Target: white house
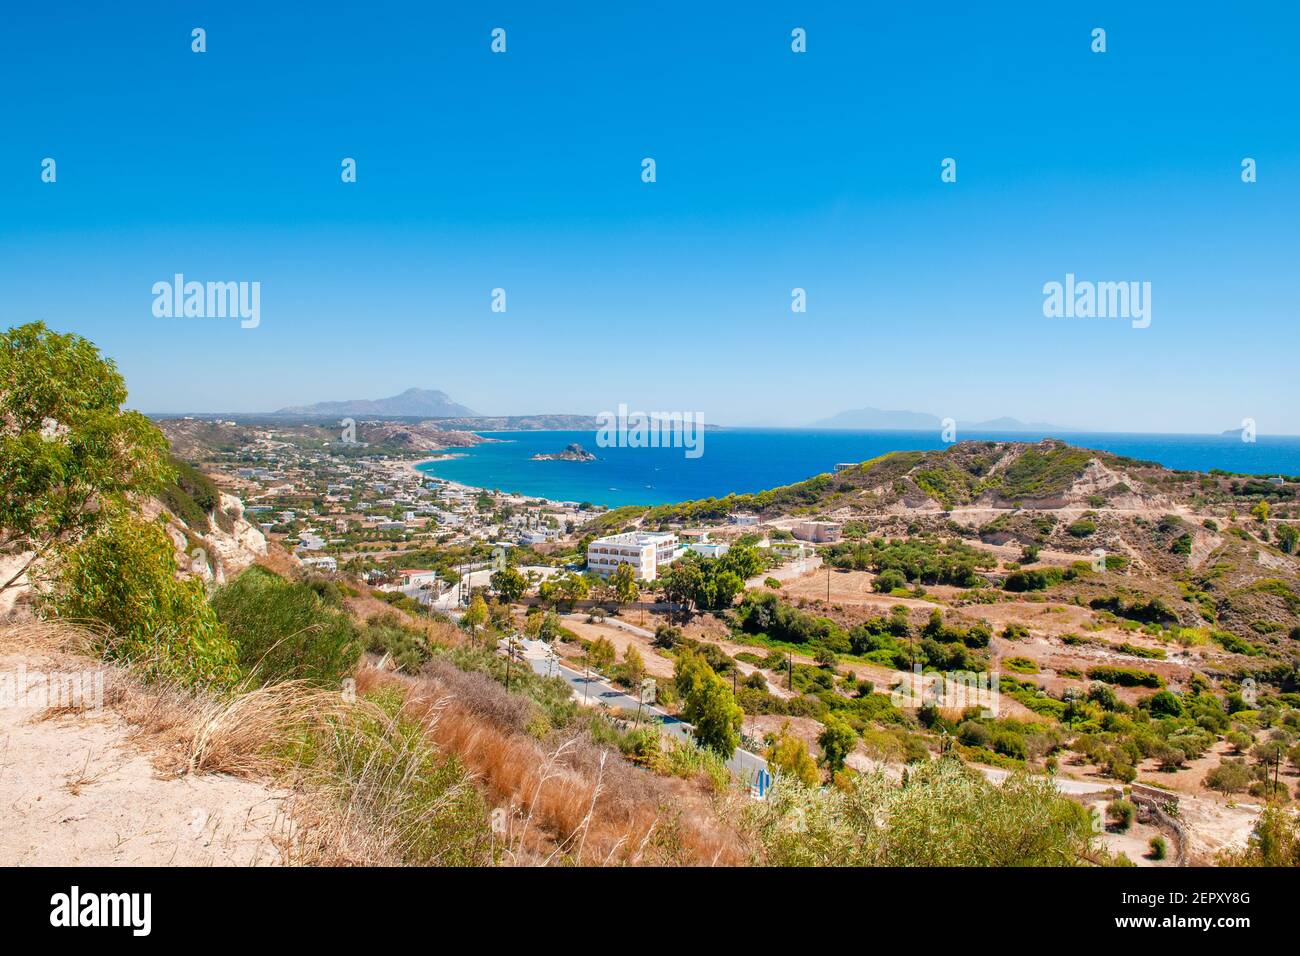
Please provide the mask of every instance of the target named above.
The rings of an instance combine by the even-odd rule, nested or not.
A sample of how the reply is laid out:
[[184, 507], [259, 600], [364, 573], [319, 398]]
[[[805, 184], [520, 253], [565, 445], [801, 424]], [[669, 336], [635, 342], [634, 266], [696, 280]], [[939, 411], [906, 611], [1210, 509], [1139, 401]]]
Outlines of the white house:
[[677, 552], [677, 536], [671, 533], [627, 532], [593, 540], [587, 550], [587, 563], [589, 570], [603, 577], [611, 575], [620, 563], [633, 565], [637, 580], [650, 581], [656, 578], [660, 567], [671, 563]]
[[421, 569], [398, 570], [399, 585], [402, 589], [417, 588], [435, 585], [438, 579], [437, 572], [433, 570]]
[[794, 535], [797, 539], [819, 543], [835, 542], [841, 540], [842, 526], [836, 522], [808, 520], [797, 522], [792, 529]]
[[691, 543], [687, 545], [688, 550], [709, 558], [719, 558], [729, 550], [729, 544], [722, 542], [713, 542], [701, 541]]

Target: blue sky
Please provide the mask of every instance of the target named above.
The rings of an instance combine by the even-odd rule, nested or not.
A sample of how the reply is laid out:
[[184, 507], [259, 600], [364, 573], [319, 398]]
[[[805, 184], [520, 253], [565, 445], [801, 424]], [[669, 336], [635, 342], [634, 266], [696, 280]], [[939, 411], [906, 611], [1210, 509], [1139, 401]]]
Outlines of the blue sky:
[[[1300, 15], [1293, 4], [1022, 3], [951, 5], [743, 4], [730, 14], [701, 3], [402, 5], [383, 1], [277, 9], [262, 3], [75, 3], [9, 10], [0, 53], [0, 322], [39, 320], [89, 336], [121, 365], [135, 406], [150, 411], [246, 411], [434, 386], [486, 414], [637, 409], [702, 411], [709, 422], [799, 424], [862, 405], [921, 410], [969, 421], [1003, 414], [1075, 427], [1127, 431], [1220, 431], [1252, 416], [1263, 433], [1300, 433], [1296, 280], [1300, 258]], [[179, 271], [191, 279], [260, 281], [262, 323], [153, 317], [151, 285]], [[1042, 286], [1069, 273], [1093, 280], [1152, 282], [1152, 322], [1044, 318]], [[808, 53], [790, 52], [791, 28], [807, 29]], [[358, 182], [340, 183], [341, 158], [357, 159]], [[489, 52], [492, 28], [507, 29], [507, 54]], [[790, 289], [807, 289], [808, 312], [790, 312]], [[1260, 181], [1242, 184], [1240, 161], [1256, 158]], [[492, 288], [507, 289], [508, 313], [489, 310]], [[942, 158], [958, 160], [958, 182], [940, 182]], [[191, 53], [190, 30], [206, 28], [208, 52]], [[1107, 53], [1090, 52], [1092, 28], [1107, 29]], [[42, 158], [56, 158], [58, 182], [41, 183]], [[658, 182], [641, 183], [641, 159], [656, 159]]]

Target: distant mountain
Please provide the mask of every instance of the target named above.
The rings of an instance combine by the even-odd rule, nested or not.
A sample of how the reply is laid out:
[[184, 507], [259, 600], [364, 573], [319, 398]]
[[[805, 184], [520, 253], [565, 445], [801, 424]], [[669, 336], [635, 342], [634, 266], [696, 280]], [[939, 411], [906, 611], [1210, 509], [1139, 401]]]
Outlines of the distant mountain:
[[937, 428], [941, 426], [941, 419], [933, 415], [911, 411], [893, 410], [884, 410], [868, 407], [841, 412], [831, 417], [813, 423], [811, 427], [824, 428], [898, 430], [915, 430]]
[[[845, 411], [813, 423], [810, 427], [836, 429], [889, 430], [926, 430], [942, 428], [943, 419], [933, 414], [902, 410], [886, 410], [867, 407], [859, 409]], [[979, 422], [956, 422], [959, 430], [1057, 432], [1066, 431], [1059, 426], [1036, 422], [1024, 422], [1007, 416]]]
[[271, 414], [279, 416], [322, 417], [400, 417], [463, 418], [478, 417], [478, 413], [453, 401], [444, 391], [410, 388], [398, 395], [381, 399], [319, 402], [311, 405], [282, 408]]

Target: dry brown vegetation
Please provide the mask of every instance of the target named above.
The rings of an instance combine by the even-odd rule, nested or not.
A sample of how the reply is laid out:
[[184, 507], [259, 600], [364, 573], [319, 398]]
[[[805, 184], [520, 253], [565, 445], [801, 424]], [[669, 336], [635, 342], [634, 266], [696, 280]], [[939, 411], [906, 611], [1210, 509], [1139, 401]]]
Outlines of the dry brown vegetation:
[[[141, 681], [127, 668], [106, 667], [105, 704], [128, 722], [131, 745], [148, 754], [158, 776], [169, 778], [223, 774], [267, 783], [291, 792], [292, 832], [283, 839], [281, 861], [299, 864], [356, 865], [405, 863], [403, 849], [418, 837], [419, 820], [407, 819], [393, 793], [414, 783], [405, 777], [421, 764], [408, 751], [426, 748], [440, 759], [457, 758], [499, 823], [483, 861], [515, 866], [578, 863], [586, 865], [706, 865], [743, 863], [741, 839], [723, 820], [735, 795], [714, 793], [707, 781], [660, 777], [632, 765], [615, 750], [593, 742], [584, 727], [552, 732], [540, 740], [530, 732], [530, 704], [485, 675], [461, 671], [444, 659], [434, 659], [417, 678], [362, 664], [356, 675], [356, 700], [291, 681], [215, 696]], [[294, 744], [305, 735], [365, 718], [382, 725], [386, 759], [373, 767], [350, 768], [348, 781], [301, 764]], [[36, 623], [4, 630], [0, 645], [6, 652], [41, 652], [80, 658], [95, 638], [68, 626]], [[369, 701], [369, 697], [398, 694], [403, 702], [394, 716]], [[460, 641], [460, 633], [447, 625], [431, 624], [431, 640]], [[420, 728], [415, 742], [397, 731], [398, 721]], [[44, 716], [69, 716], [67, 708]]]
[[526, 712], [499, 684], [481, 675], [465, 674], [444, 661], [433, 664], [417, 679], [363, 665], [357, 674], [358, 694], [384, 687], [398, 687], [405, 695], [404, 711], [425, 722], [432, 741], [445, 753], [456, 754], [475, 775], [492, 806], [504, 808], [504, 862], [525, 864], [566, 862], [595, 865], [735, 864], [741, 862], [736, 835], [722, 823], [719, 804], [730, 797], [711, 793], [703, 782], [658, 777], [632, 765], [614, 750], [593, 743], [582, 730], [552, 733], [543, 741], [529, 735], [525, 726]]

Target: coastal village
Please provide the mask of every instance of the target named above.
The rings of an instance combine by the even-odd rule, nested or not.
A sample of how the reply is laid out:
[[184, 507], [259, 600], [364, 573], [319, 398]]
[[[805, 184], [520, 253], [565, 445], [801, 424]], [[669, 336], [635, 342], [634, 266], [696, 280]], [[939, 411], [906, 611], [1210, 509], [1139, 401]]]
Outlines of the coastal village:
[[[1164, 472], [1116, 472], [1139, 464], [1090, 458], [1058, 442], [1023, 447], [1035, 471], [1067, 462], [1074, 475], [1054, 479], [1056, 490], [1023, 512], [1011, 502], [942, 507], [960, 493], [886, 476], [846, 497], [875, 463], [843, 463], [811, 482], [822, 502], [813, 507], [773, 507], [750, 495], [704, 508], [608, 508], [584, 501], [557, 501], [447, 481], [417, 466], [461, 453], [464, 435], [442, 448], [405, 448], [304, 438], [302, 424], [222, 423], [239, 440], [208, 445], [201, 467], [244, 505], [244, 516], [309, 574], [366, 583], [372, 595], [409, 613], [467, 622], [471, 603], [486, 598], [496, 627], [514, 634], [502, 647], [542, 675], [564, 676], [585, 705], [594, 682], [604, 707], [641, 708], [613, 655], [629, 656], [649, 683], [672, 686], [678, 640], [700, 648], [732, 683], [746, 712], [730, 770], [747, 779], [764, 770], [773, 740], [797, 740], [814, 755], [825, 747], [825, 716], [810, 694], [842, 707], [855, 688], [895, 688], [916, 646], [863, 635], [864, 647], [889, 646], [891, 651], [857, 650], [863, 625], [936, 635], [924, 641], [930, 657], [963, 642], [978, 653], [958, 652], [947, 668], [1000, 666], [1004, 674], [994, 724], [1030, 744], [996, 742], [969, 722], [954, 724], [959, 751], [993, 779], [1028, 762], [1055, 767], [1058, 740], [1036, 722], [1057, 717], [1104, 672], [1187, 693], [1200, 669], [1223, 669], [1225, 649], [1250, 653], [1221, 634], [1204, 644], [1181, 612], [1143, 630], [1104, 594], [1105, 575], [1089, 575], [1090, 546], [1104, 542], [1114, 550], [1106, 565], [1121, 590], [1157, 585], [1169, 551], [1200, 556], [1230, 540], [1218, 523], [1242, 537], [1229, 503], [1241, 491], [1278, 500], [1273, 529], [1281, 539], [1290, 534], [1289, 483], [1269, 478], [1244, 486], [1224, 480], [1222, 504], [1192, 510], [1161, 489]], [[1105, 834], [1105, 845], [1149, 865], [1138, 841], [1174, 832], [1179, 854], [1204, 858], [1245, 838], [1257, 811], [1205, 800], [1214, 759], [1235, 767], [1230, 747], [1198, 755], [1150, 763], [1142, 779], [1170, 789], [1133, 790], [1153, 808], [1134, 830]], [[670, 581], [674, 565], [720, 566], [737, 546], [755, 557], [734, 595], [709, 610]], [[1058, 784], [1069, 797], [1087, 804], [1114, 797], [1114, 777], [1134, 774], [1117, 758], [1086, 757]], [[867, 728], [843, 762], [862, 773], [933, 741], [896, 728], [883, 735]], [[759, 653], [750, 649], [745, 616], [769, 606], [815, 635], [810, 650], [757, 633]], [[883, 550], [963, 567], [897, 578], [858, 556]], [[1065, 590], [1056, 605], [1015, 591], [1024, 575], [1038, 575]], [[1139, 686], [1116, 686], [1114, 706], [1135, 708], [1146, 699]], [[1189, 831], [1157, 821], [1177, 792]], [[504, 598], [494, 572], [507, 568], [519, 572], [520, 592]], [[538, 460], [586, 461], [585, 450], [572, 445]], [[631, 614], [615, 596], [619, 578], [633, 583]], [[524, 637], [544, 610], [551, 638]], [[1173, 596], [1161, 584], [1146, 592], [1157, 609]], [[910, 452], [890, 467], [922, 467]], [[1147, 522], [1157, 520], [1157, 538], [1145, 543]], [[1183, 534], [1172, 545], [1164, 537], [1166, 524]]]
[[[462, 485], [421, 471], [418, 465], [438, 458], [397, 458], [346, 443], [306, 447], [274, 425], [239, 426], [233, 421], [221, 423], [247, 436], [238, 450], [218, 452], [204, 465], [227, 492], [241, 499], [245, 519], [297, 558], [305, 568], [327, 573], [349, 570], [379, 589], [402, 594], [432, 609], [445, 610], [466, 605], [473, 588], [486, 586], [495, 557], [517, 548], [511, 563], [526, 555], [525, 569], [544, 579], [562, 570], [585, 570], [607, 578], [621, 563], [632, 566], [637, 581], [652, 583], [673, 560], [690, 551], [708, 558], [721, 557], [738, 536], [754, 541], [760, 518], [741, 510], [705, 527], [689, 528], [679, 523], [668, 531], [631, 531], [583, 539], [583, 526], [609, 509], [587, 502], [557, 501]], [[774, 539], [765, 532], [755, 543], [774, 554], [773, 564], [810, 559], [815, 545], [840, 541], [840, 522], [792, 519], [773, 523]], [[453, 569], [413, 568], [410, 558], [435, 549], [468, 556]], [[547, 460], [587, 460], [589, 453], [572, 446]]]

